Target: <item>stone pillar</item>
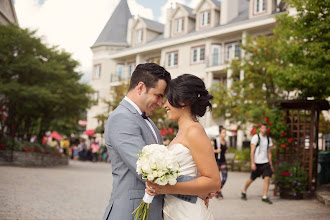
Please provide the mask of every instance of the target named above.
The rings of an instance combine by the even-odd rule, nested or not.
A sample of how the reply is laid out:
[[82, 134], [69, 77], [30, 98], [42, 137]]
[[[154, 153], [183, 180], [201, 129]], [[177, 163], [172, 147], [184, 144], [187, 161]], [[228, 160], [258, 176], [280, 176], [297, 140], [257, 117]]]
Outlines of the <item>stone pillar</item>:
[[140, 54], [137, 54], [136, 57], [136, 67], [137, 65], [142, 63], [142, 58]]
[[[244, 31], [242, 33], [242, 44], [243, 46], [246, 45], [247, 37], [247, 33], [248, 32]], [[242, 69], [240, 72], [240, 80], [244, 80], [244, 72]], [[245, 56], [245, 52], [242, 48], [241, 50], [241, 57], [244, 57]]]
[[227, 72], [227, 87], [228, 89], [231, 88], [233, 81], [231, 78], [231, 76], [233, 72], [233, 70], [232, 69], [228, 69]]
[[[211, 87], [213, 82], [213, 72], [206, 72], [205, 80], [204, 81], [206, 89], [210, 92]], [[207, 127], [211, 126], [212, 122], [212, 113], [209, 111], [207, 111], [205, 115], [205, 125], [203, 126]]]
[[244, 133], [242, 130], [237, 130], [237, 148], [238, 150], [242, 150], [243, 148]]

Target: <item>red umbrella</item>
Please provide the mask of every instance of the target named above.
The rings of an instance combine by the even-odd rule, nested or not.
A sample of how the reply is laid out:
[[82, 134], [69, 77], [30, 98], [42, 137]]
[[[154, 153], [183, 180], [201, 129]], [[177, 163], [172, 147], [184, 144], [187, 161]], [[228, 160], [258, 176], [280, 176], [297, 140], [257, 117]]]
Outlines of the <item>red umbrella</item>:
[[89, 129], [91, 130], [87, 130], [86, 129], [85, 134], [89, 136], [93, 136], [94, 134], [94, 129]]
[[55, 138], [57, 140], [61, 140], [64, 138], [62, 136], [55, 131], [53, 131], [51, 135], [51, 137]]

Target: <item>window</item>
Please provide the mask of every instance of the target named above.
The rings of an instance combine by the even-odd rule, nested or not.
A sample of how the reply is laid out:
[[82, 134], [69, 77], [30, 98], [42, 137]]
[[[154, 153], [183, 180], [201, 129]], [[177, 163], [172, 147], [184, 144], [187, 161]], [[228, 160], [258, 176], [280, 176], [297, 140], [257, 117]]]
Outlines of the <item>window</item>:
[[155, 63], [159, 65], [160, 65], [160, 57], [154, 57], [147, 59], [147, 62], [150, 63]]
[[226, 47], [226, 61], [230, 61], [235, 58], [240, 57], [241, 53], [241, 50], [239, 46], [239, 43], [230, 43], [232, 44], [227, 44]]
[[171, 52], [166, 54], [166, 66], [169, 67], [173, 67], [178, 65], [178, 51], [174, 51], [176, 52]]
[[97, 103], [98, 103], [99, 97], [99, 92], [94, 92], [92, 98], [92, 100], [96, 102]]
[[221, 64], [221, 45], [212, 45], [212, 66], [216, 66]]
[[118, 77], [119, 82], [120, 81], [124, 79], [124, 65], [122, 64], [117, 64], [116, 72]]
[[227, 76], [226, 75], [222, 76], [214, 77], [213, 82], [213, 84], [221, 84], [226, 85], [227, 83]]
[[128, 70], [129, 78], [131, 76], [134, 70], [134, 65], [135, 67], [134, 63], [129, 63], [128, 66]]
[[95, 65], [94, 68], [94, 72], [93, 70], [94, 75], [93, 78], [95, 79], [99, 79], [100, 78], [101, 70], [101, 65]]
[[255, 13], [258, 13], [266, 11], [266, 0], [255, 0], [254, 9], [255, 7]]
[[196, 63], [203, 62], [205, 59], [205, 47], [203, 46], [199, 47], [192, 48], [192, 63]]
[[206, 26], [210, 24], [210, 11], [203, 11], [205, 12], [201, 12], [200, 15], [200, 26], [202, 27]]
[[176, 20], [175, 21], [175, 32], [179, 33], [183, 31], [184, 27], [183, 26], [184, 22], [183, 18], [181, 18]]
[[136, 33], [136, 41], [137, 43], [141, 43], [143, 39], [143, 30], [141, 29], [139, 30], [137, 30]]

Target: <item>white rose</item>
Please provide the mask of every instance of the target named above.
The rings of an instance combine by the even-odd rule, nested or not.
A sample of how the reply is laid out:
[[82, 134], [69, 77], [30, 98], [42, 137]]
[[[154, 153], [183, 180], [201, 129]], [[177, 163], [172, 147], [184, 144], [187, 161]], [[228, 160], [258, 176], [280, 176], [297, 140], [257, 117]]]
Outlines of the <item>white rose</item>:
[[161, 177], [166, 173], [163, 171], [158, 171], [158, 172], [157, 176], [160, 177]]
[[153, 181], [155, 177], [154, 175], [150, 174], [147, 176], [147, 178], [149, 181]]
[[176, 178], [177, 177], [170, 177], [169, 176], [168, 181], [170, 185], [175, 185], [177, 181]]

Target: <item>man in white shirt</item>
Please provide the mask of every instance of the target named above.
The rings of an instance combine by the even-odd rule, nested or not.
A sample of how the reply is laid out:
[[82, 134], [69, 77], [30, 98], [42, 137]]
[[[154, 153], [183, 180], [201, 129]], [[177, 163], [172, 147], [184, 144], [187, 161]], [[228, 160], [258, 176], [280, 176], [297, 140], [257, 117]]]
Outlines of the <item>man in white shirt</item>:
[[263, 193], [262, 202], [272, 204], [272, 203], [267, 196], [269, 185], [270, 179], [274, 170], [272, 163], [271, 147], [273, 146], [272, 139], [266, 135], [267, 129], [267, 123], [262, 123], [260, 129], [260, 133], [253, 136], [251, 140], [251, 149], [250, 153], [251, 161], [251, 176], [247, 181], [244, 188], [241, 194], [241, 198], [247, 201], [246, 192], [250, 184], [258, 177], [262, 176], [264, 179], [264, 188]]

